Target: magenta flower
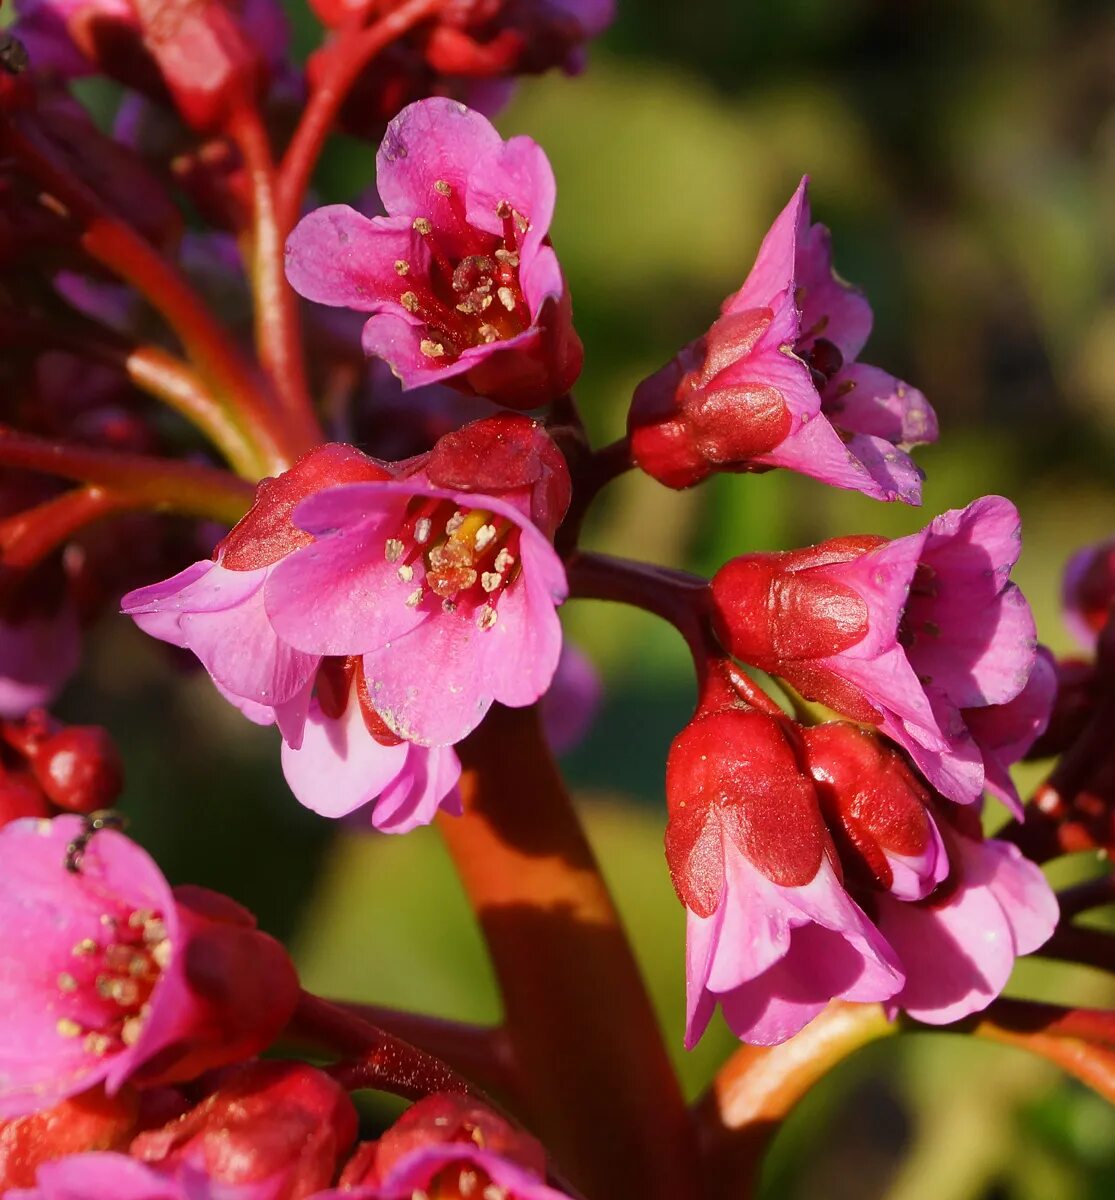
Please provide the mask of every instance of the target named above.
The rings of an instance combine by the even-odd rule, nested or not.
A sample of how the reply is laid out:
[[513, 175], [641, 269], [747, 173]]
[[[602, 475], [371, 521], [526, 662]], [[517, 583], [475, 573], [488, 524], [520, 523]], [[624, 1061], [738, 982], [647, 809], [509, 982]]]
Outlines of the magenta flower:
[[732, 707], [695, 718], [672, 743], [667, 769], [667, 796], [670, 813], [665, 850], [675, 885], [687, 911], [687, 1047], [698, 1042], [718, 1002], [735, 1034], [753, 1044], [777, 1044], [796, 1033], [836, 997], [867, 1002], [888, 999], [902, 986], [902, 971], [885, 941], [842, 886], [811, 781], [801, 773], [794, 751], [778, 723], [757, 712]]
[[21, 717], [31, 709], [52, 702], [78, 666], [81, 654], [81, 637], [77, 613], [70, 599], [64, 596], [51, 608], [38, 607], [36, 611], [18, 613], [9, 618], [0, 613], [0, 717], [10, 718]]
[[970, 804], [989, 786], [1016, 807], [1019, 801], [1005, 767], [1022, 755], [1044, 727], [1053, 693], [1044, 666], [1030, 686], [1038, 658], [1033, 614], [1009, 573], [1020, 552], [1019, 516], [1011, 502], [987, 496], [960, 510], [949, 510], [918, 533], [890, 542], [869, 538], [841, 538], [804, 551], [742, 557], [724, 566], [712, 582], [717, 618], [725, 645], [738, 657], [784, 677], [800, 691], [857, 720], [877, 725], [908, 752], [932, 785], [950, 799]]
[[551, 686], [541, 699], [540, 714], [546, 739], [555, 754], [565, 754], [581, 743], [590, 731], [603, 702], [603, 681], [593, 661], [578, 647], [567, 641], [563, 645]]
[[514, 407], [527, 408], [546, 403], [567, 391], [579, 374], [583, 353], [571, 323], [569, 293], [547, 235], [556, 198], [553, 174], [542, 150], [527, 137], [503, 141], [487, 119], [456, 102], [436, 97], [412, 103], [391, 122], [377, 155], [377, 187], [388, 216], [367, 218], [344, 204], [320, 208], [300, 221], [287, 243], [287, 277], [301, 295], [320, 303], [372, 313], [362, 334], [365, 353], [385, 359], [407, 388], [452, 379], [457, 386]]
[[277, 724], [283, 739], [282, 764], [290, 788], [300, 802], [323, 815], [341, 816], [369, 804], [371, 824], [385, 832], [402, 832], [431, 820], [439, 805], [455, 810], [459, 762], [451, 749], [431, 750], [402, 741], [385, 728], [366, 699], [359, 701], [351, 663], [339, 689], [336, 675], [345, 673], [345, 665], [297, 650], [277, 634], [265, 610], [266, 586], [277, 566], [311, 538], [291, 522], [291, 511], [308, 495], [346, 482], [388, 478], [387, 469], [348, 446], [328, 445], [309, 453], [280, 478], [262, 483], [252, 509], [217, 548], [215, 560], [195, 563], [174, 577], [125, 595], [121, 606], [148, 634], [195, 652], [223, 696], [256, 724]]
[[104, 1200], [107, 1196], [117, 1200], [264, 1200], [247, 1188], [242, 1193], [223, 1190], [216, 1196], [205, 1180], [173, 1180], [123, 1154], [107, 1152], [91, 1152], [72, 1155], [44, 1163], [38, 1168], [35, 1187], [9, 1190], [6, 1194], [11, 1200]]
[[929, 1024], [946, 1024], [983, 1009], [1004, 989], [1017, 957], [1035, 951], [1052, 935], [1058, 920], [1057, 899], [1040, 869], [1009, 843], [983, 838], [976, 826], [971, 837], [946, 827], [952, 873], [947, 883], [921, 904], [902, 903], [896, 896], [879, 895], [874, 906], [877, 926], [898, 954], [906, 977], [905, 986], [886, 1003], [890, 1011], [902, 1010]]
[[6, 1016], [0, 1036], [0, 1117], [16, 1116], [47, 1107], [101, 1082], [112, 1095], [126, 1082], [157, 1082], [193, 1077], [201, 1071], [257, 1053], [271, 1042], [289, 1018], [298, 995], [297, 977], [282, 947], [256, 929], [251, 915], [223, 897], [188, 887], [173, 892], [147, 853], [124, 836], [108, 829], [92, 837], [75, 872], [67, 867], [68, 846], [85, 827], [78, 817], [59, 817], [53, 821], [19, 820], [0, 829], [0, 1003]]
[[637, 465], [671, 487], [689, 487], [715, 470], [744, 470], [773, 466], [789, 468], [835, 486], [857, 490], [878, 499], [920, 503], [921, 474], [902, 447], [936, 440], [936, 419], [923, 394], [879, 369], [856, 361], [870, 332], [873, 316], [864, 296], [834, 275], [829, 230], [811, 222], [805, 178], [764, 239], [754, 266], [740, 290], [727, 300], [711, 330], [637, 388], [628, 422]]

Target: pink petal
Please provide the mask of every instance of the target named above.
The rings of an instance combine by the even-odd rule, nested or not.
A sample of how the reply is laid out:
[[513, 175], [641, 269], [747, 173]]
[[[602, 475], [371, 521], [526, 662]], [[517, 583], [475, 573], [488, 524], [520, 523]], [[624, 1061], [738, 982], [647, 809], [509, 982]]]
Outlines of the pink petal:
[[283, 772], [289, 786], [300, 803], [321, 815], [333, 818], [341, 817], [374, 800], [403, 770], [407, 757], [407, 745], [383, 746], [372, 737], [364, 724], [359, 705], [351, 701], [340, 719], [326, 718], [315, 700], [311, 705], [300, 749], [294, 749], [284, 742], [281, 753]]
[[410, 217], [369, 219], [348, 206], [338, 204], [316, 209], [301, 220], [287, 239], [284, 264], [288, 281], [301, 296], [318, 303], [363, 311], [377, 311], [385, 307], [403, 317], [407, 315], [399, 300], [404, 289], [394, 265], [397, 260], [406, 260], [417, 275], [429, 270], [429, 251], [420, 235], [413, 229]]
[[853, 456], [874, 483], [879, 499], [890, 502], [897, 501], [916, 506], [921, 504], [923, 474], [907, 453], [882, 438], [860, 435], [847, 437], [845, 444], [849, 453]]
[[419, 826], [429, 824], [441, 808], [455, 817], [462, 814], [461, 801], [457, 786], [461, 771], [461, 763], [452, 747], [423, 747], [403, 742], [407, 749], [407, 760], [403, 770], [383, 791], [372, 812], [371, 824], [381, 832], [392, 834], [406, 833]]
[[842, 430], [881, 438], [893, 444], [914, 444], [935, 442], [938, 436], [936, 415], [921, 392], [877, 367], [857, 362], [846, 365], [830, 381], [823, 394], [823, 408], [832, 423]]
[[997, 901], [1010, 928], [1016, 955], [1026, 955], [1038, 949], [1052, 936], [1059, 919], [1059, 907], [1056, 895], [1039, 867], [1024, 857], [1016, 846], [994, 839], [987, 839], [978, 843], [968, 839], [960, 839], [965, 876], [975, 885], [987, 885]]
[[794, 288], [798, 240], [809, 221], [807, 193], [808, 177], [803, 177], [791, 199], [775, 220], [762, 242], [753, 266], [740, 290], [727, 300], [723, 308], [723, 312], [735, 312], [758, 307], [773, 307], [782, 294]]
[[[149, 1167], [124, 1154], [105, 1152], [92, 1152], [71, 1155], [44, 1163], [38, 1168], [36, 1186], [32, 1189], [9, 1190], [4, 1194], [11, 1200], [105, 1200], [110, 1197], [114, 1200], [209, 1200], [209, 1189], [184, 1191], [181, 1184], [158, 1173]], [[231, 1192], [224, 1200], [235, 1200]]]
[[856, 358], [868, 339], [873, 321], [871, 309], [863, 293], [834, 274], [830, 231], [822, 224], [811, 224], [807, 206], [803, 217], [807, 227], [798, 237], [795, 279], [801, 310], [802, 343], [806, 346], [811, 345], [815, 337], [821, 337], [836, 344], [847, 363]]

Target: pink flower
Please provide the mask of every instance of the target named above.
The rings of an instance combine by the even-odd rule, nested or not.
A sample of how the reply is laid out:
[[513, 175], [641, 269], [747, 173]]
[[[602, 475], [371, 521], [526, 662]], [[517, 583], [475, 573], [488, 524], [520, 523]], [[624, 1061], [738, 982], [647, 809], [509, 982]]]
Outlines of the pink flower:
[[553, 752], [560, 755], [571, 751], [583, 741], [590, 731], [603, 703], [603, 682], [599, 672], [590, 658], [576, 646], [567, 641], [563, 645], [553, 681], [540, 701], [540, 714], [546, 738]]
[[78, 817], [59, 817], [53, 821], [19, 820], [0, 829], [0, 1003], [6, 1016], [0, 1038], [0, 1118], [39, 1110], [101, 1082], [112, 1095], [126, 1082], [153, 1083], [194, 1077], [203, 1070], [252, 1055], [269, 1045], [288, 1020], [298, 996], [298, 980], [283, 948], [255, 928], [252, 916], [224, 897], [195, 888], [172, 889], [143, 849], [112, 829], [93, 835], [73, 871], [71, 844], [86, 828]]
[[985, 497], [960, 510], [949, 510], [918, 533], [889, 542], [873, 538], [839, 538], [804, 551], [739, 557], [722, 568], [711, 584], [723, 643], [738, 657], [786, 678], [796, 689], [859, 721], [876, 724], [907, 751], [932, 785], [953, 801], [974, 803], [987, 785], [1015, 805], [1019, 803], [1005, 767], [1022, 755], [1044, 727], [1052, 697], [1051, 681], [1043, 666], [1031, 685], [1037, 659], [1034, 621], [1028, 603], [1008, 576], [1020, 550], [1019, 516], [1012, 503], [998, 497]]
[[266, 587], [266, 612], [273, 629], [285, 643], [311, 655], [362, 656], [370, 703], [394, 735], [425, 746], [451, 746], [476, 727], [494, 700], [515, 708], [532, 703], [550, 686], [562, 645], [556, 606], [566, 596], [565, 572], [550, 540], [568, 505], [569, 483], [563, 459], [540, 427], [522, 417], [504, 416], [473, 424], [443, 438], [415, 472], [398, 480], [345, 485], [310, 496], [295, 509], [292, 520], [314, 540], [279, 563]]
[[947, 1024], [986, 1007], [1004, 989], [1017, 957], [1035, 951], [1052, 935], [1058, 920], [1057, 899], [1040, 869], [1022, 856], [1017, 847], [1001, 841], [983, 838], [976, 827], [968, 837], [944, 823], [952, 870], [949, 881], [925, 901], [912, 905], [887, 894], [876, 897], [875, 923], [900, 957], [906, 979], [904, 987], [886, 1003], [889, 1011], [903, 1010], [918, 1020], [933, 1024]]
[[551, 169], [540, 147], [524, 136], [504, 142], [485, 118], [454, 101], [433, 97], [408, 106], [391, 122], [377, 156], [377, 183], [387, 217], [366, 218], [345, 204], [318, 209], [299, 222], [287, 243], [287, 277], [301, 295], [320, 303], [372, 313], [362, 334], [365, 353], [385, 359], [408, 388], [452, 379], [457, 386], [514, 407], [527, 408], [546, 403], [567, 391], [579, 374], [583, 353], [571, 323], [569, 294], [547, 235], [556, 193]]
[[12, 718], [22, 716], [31, 709], [52, 702], [75, 671], [80, 661], [81, 639], [77, 613], [69, 597], [64, 595], [55, 607], [17, 614], [13, 620], [0, 615], [0, 717]]
[[796, 470], [835, 486], [857, 490], [878, 499], [920, 503], [921, 475], [902, 447], [937, 439], [936, 417], [921, 393], [881, 370], [856, 361], [870, 331], [873, 318], [865, 297], [833, 274], [830, 235], [825, 227], [811, 223], [805, 178], [764, 239], [755, 264], [741, 289], [727, 300], [711, 330], [637, 388], [629, 419], [634, 458], [640, 467], [671, 487], [687, 487], [716, 470], [745, 470], [774, 466]]
[[947, 1023], [984, 1008], [1003, 990], [1017, 957], [1039, 948], [1051, 935], [1059, 918], [1056, 897], [1039, 868], [1006, 843], [983, 838], [976, 808], [958, 809], [934, 797], [918, 780], [901, 753], [860, 727], [837, 722], [804, 730], [807, 757], [848, 888], [895, 952], [905, 978], [902, 988], [885, 1002], [892, 1015], [900, 1010], [929, 1023]]
[[776, 1044], [794, 1035], [835, 997], [863, 1001], [888, 999], [902, 986], [902, 972], [890, 948], [842, 886], [811, 781], [801, 772], [794, 750], [779, 723], [755, 711], [731, 707], [696, 717], [674, 741], [668, 759], [666, 788], [670, 814], [665, 847], [675, 887], [687, 910], [687, 1047], [698, 1042], [718, 1002], [735, 1034], [753, 1044]]
[[5, 1194], [12, 1200], [104, 1200], [107, 1196], [117, 1200], [264, 1200], [250, 1191], [240, 1195], [230, 1190], [216, 1195], [205, 1180], [173, 1180], [123, 1154], [104, 1152], [92, 1152], [72, 1155], [44, 1163], [38, 1168], [35, 1187], [10, 1190]]
[[328, 445], [314, 450], [278, 479], [263, 482], [250, 511], [216, 549], [215, 560], [195, 563], [170, 579], [127, 594], [121, 606], [150, 635], [192, 650], [203, 663], [221, 694], [257, 724], [277, 724], [283, 738], [282, 763], [288, 783], [299, 802], [324, 815], [341, 816], [369, 804], [371, 824], [385, 832], [401, 832], [430, 820], [439, 806], [455, 808], [459, 764], [452, 749], [429, 750], [400, 740], [381, 724], [366, 697], [359, 699], [351, 664], [339, 690], [335, 681], [346, 666], [294, 648], [275, 631], [265, 606], [268, 584], [279, 565], [312, 539], [290, 519], [295, 507], [308, 496], [349, 482], [391, 478], [385, 467], [348, 446]]

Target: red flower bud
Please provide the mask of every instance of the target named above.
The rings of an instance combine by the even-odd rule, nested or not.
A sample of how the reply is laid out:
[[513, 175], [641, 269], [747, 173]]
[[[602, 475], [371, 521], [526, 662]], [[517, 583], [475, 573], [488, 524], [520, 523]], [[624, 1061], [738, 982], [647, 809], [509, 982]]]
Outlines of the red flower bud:
[[[912, 889], [921, 895], [929, 891], [928, 880], [935, 882], [937, 836], [927, 809], [931, 795], [900, 753], [873, 733], [850, 723], [833, 722], [806, 729], [803, 734], [808, 764], [824, 814], [845, 866], [860, 882], [876, 884], [889, 891], [895, 883], [896, 864], [932, 859], [926, 878]], [[919, 879], [927, 874], [922, 868]]]
[[669, 819], [665, 837], [666, 855], [674, 885], [684, 905], [699, 915], [708, 916], [717, 908], [724, 881], [724, 836], [762, 873], [781, 887], [808, 884], [819, 868], [827, 841], [811, 779], [804, 774], [788, 734], [788, 723], [740, 706], [698, 716], [673, 740], [667, 764], [666, 791]]
[[9, 771], [0, 772], [0, 827], [12, 821], [26, 817], [47, 818], [51, 815], [51, 808], [41, 788], [26, 771]]
[[0, 1195], [14, 1188], [33, 1188], [38, 1167], [44, 1162], [81, 1152], [124, 1150], [137, 1124], [137, 1093], [127, 1088], [109, 1099], [99, 1086], [43, 1110], [0, 1123]]
[[212, 1181], [233, 1186], [267, 1183], [270, 1200], [300, 1200], [330, 1185], [341, 1157], [353, 1143], [357, 1130], [357, 1114], [346, 1092], [323, 1072], [302, 1063], [267, 1061], [247, 1064], [222, 1073], [214, 1091], [199, 1105], [165, 1127], [138, 1135], [129, 1148], [135, 1158], [165, 1167], [191, 1167]]
[[87, 813], [112, 806], [123, 788], [123, 769], [117, 749], [106, 731], [99, 726], [71, 726], [63, 729], [35, 745], [29, 756], [32, 772], [50, 801], [60, 808], [70, 811]]
[[340, 1179], [341, 1189], [377, 1185], [398, 1162], [423, 1149], [457, 1143], [465, 1143], [510, 1160], [541, 1176], [546, 1174], [546, 1154], [541, 1144], [528, 1134], [515, 1128], [502, 1117], [465, 1096], [435, 1095], [418, 1101], [375, 1143], [363, 1144], [347, 1165]]
[[751, 309], [719, 318], [706, 335], [683, 349], [675, 359], [639, 385], [634, 395], [628, 421], [633, 457], [640, 468], [669, 487], [690, 487], [716, 470], [746, 470], [749, 461], [785, 440], [793, 420], [782, 396], [773, 386], [758, 379], [742, 377], [730, 368], [738, 361], [744, 361], [771, 324], [770, 309]]

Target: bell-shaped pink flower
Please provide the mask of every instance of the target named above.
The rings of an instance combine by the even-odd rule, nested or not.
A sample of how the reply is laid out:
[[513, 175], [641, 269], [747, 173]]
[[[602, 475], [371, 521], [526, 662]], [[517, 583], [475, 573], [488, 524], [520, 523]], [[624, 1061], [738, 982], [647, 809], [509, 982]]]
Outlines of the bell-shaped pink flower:
[[975, 822], [969, 836], [943, 822], [952, 868], [948, 881], [924, 902], [912, 905], [886, 894], [875, 897], [875, 923], [899, 956], [906, 978], [902, 989], [887, 1002], [887, 1009], [904, 1011], [929, 1024], [946, 1024], [983, 1009], [1003, 991], [1018, 957], [1035, 951], [1053, 934], [1059, 914], [1055, 895], [1038, 866], [1024, 858], [1016, 846], [993, 839], [984, 839]]
[[526, 136], [503, 141], [487, 119], [456, 101], [435, 97], [410, 104], [390, 123], [377, 155], [377, 185], [387, 216], [366, 217], [343, 204], [312, 211], [294, 230], [287, 243], [287, 278], [298, 293], [315, 302], [372, 313], [362, 334], [365, 353], [385, 359], [407, 388], [451, 380], [461, 388], [517, 408], [537, 407], [565, 393], [579, 374], [584, 352], [572, 326], [570, 296], [548, 236], [556, 196], [552, 171], [542, 150]]
[[283, 947], [255, 928], [252, 916], [224, 897], [195, 888], [171, 889], [149, 856], [131, 840], [110, 829], [95, 834], [76, 857], [72, 845], [87, 828], [78, 817], [58, 817], [54, 821], [20, 820], [0, 829], [0, 1004], [6, 1016], [0, 1033], [0, 1117], [33, 1112], [101, 1082], [112, 1095], [125, 1083], [154, 1083], [193, 1077], [205, 1069], [241, 1059], [265, 1048], [286, 1024], [297, 1000], [299, 982]]
[[1019, 801], [1004, 768], [1023, 754], [1044, 726], [1052, 696], [1045, 668], [1027, 691], [1038, 660], [1034, 621], [1028, 603], [1008, 577], [1021, 549], [1019, 519], [1013, 504], [999, 497], [985, 497], [960, 510], [949, 510], [918, 533], [889, 542], [875, 538], [841, 538], [803, 551], [743, 556], [722, 567], [712, 585], [718, 627], [725, 645], [738, 657], [785, 678], [798, 690], [861, 722], [874, 724], [895, 739], [909, 754], [933, 787], [955, 802], [975, 802], [988, 785], [1016, 807]]
[[891, 949], [842, 886], [815, 793], [782, 726], [769, 716], [735, 706], [696, 717], [674, 741], [668, 759], [666, 789], [670, 816], [666, 834], [666, 852], [674, 884], [687, 910], [687, 1046], [697, 1043], [718, 1003], [735, 1034], [753, 1044], [776, 1044], [794, 1035], [835, 997], [862, 1001], [887, 999], [901, 987], [903, 976]]
[[903, 448], [937, 439], [936, 416], [920, 392], [877, 368], [856, 361], [871, 330], [872, 314], [864, 296], [834, 275], [829, 230], [811, 220], [805, 178], [766, 236], [742, 289], [726, 300], [720, 317], [709, 331], [636, 389], [629, 420], [633, 455], [639, 467], [670, 487], [687, 487], [715, 471], [784, 467], [880, 499], [920, 503], [921, 475]]

